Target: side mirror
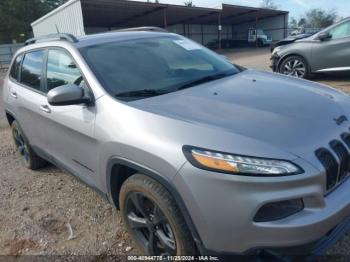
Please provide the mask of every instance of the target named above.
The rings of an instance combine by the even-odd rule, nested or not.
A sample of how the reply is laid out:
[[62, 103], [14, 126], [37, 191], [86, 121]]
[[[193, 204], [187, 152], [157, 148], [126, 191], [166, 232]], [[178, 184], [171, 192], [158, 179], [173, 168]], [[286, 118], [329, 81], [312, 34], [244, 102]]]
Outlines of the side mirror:
[[78, 104], [86, 103], [90, 102], [90, 99], [84, 96], [84, 89], [74, 84], [68, 84], [66, 85], [59, 86], [55, 88], [54, 88], [48, 92], [47, 99], [49, 104], [55, 106], [75, 105]]
[[328, 32], [322, 32], [324, 33], [320, 33], [317, 37], [317, 39], [321, 41], [325, 41], [331, 39], [332, 37], [332, 35]]

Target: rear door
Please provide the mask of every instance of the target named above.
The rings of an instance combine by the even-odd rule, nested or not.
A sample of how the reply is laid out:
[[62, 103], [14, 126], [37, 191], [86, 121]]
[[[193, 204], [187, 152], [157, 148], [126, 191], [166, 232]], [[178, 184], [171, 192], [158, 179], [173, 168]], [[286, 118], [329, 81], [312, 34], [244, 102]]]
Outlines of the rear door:
[[20, 66], [17, 79], [13, 78], [10, 78], [11, 82], [9, 85], [10, 90], [9, 103], [14, 114], [19, 124], [32, 146], [38, 148], [45, 148], [47, 140], [44, 121], [47, 113], [45, 108], [41, 106], [46, 103], [46, 96], [43, 90], [43, 81], [42, 83], [44, 63], [46, 54], [46, 50], [41, 50], [36, 50], [25, 53]]
[[[95, 186], [95, 176], [98, 168], [98, 155], [97, 144], [94, 136], [95, 106], [88, 106], [84, 104], [63, 106], [54, 106], [47, 104], [50, 109], [50, 113], [47, 118], [46, 131], [49, 143], [48, 148], [49, 152], [55, 160], [62, 164], [71, 172], [76, 175], [89, 184]], [[86, 95], [93, 96], [83, 75], [77, 64], [65, 49], [57, 48], [52, 48], [48, 50], [46, 75], [45, 87], [47, 92], [56, 87], [68, 84], [75, 84], [84, 88]]]
[[330, 29], [329, 32], [332, 38], [328, 40], [316, 42], [313, 47], [312, 52], [312, 62], [311, 64], [313, 71], [345, 71], [350, 70], [350, 21], [347, 21]]

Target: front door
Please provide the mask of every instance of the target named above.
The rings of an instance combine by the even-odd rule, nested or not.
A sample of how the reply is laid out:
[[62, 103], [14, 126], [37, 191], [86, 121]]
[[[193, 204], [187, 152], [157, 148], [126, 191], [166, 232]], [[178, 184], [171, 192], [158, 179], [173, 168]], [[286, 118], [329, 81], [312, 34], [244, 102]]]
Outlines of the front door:
[[329, 34], [332, 35], [330, 39], [318, 42], [314, 44], [312, 51], [312, 71], [318, 71], [322, 72], [333, 71], [350, 71], [350, 20], [343, 23], [334, 27], [329, 30]]
[[[99, 156], [97, 150], [98, 146], [94, 136], [95, 110], [95, 106], [88, 106], [84, 104], [64, 106], [53, 106], [46, 103], [50, 110], [46, 130], [48, 138], [49, 152], [58, 163], [62, 164], [71, 172], [76, 175], [90, 185], [95, 186], [96, 174], [98, 167], [98, 162]], [[67, 84], [75, 84], [83, 87], [88, 95], [92, 95], [76, 63], [67, 51], [63, 49], [55, 48], [48, 51], [47, 63], [46, 80], [45, 84], [47, 92], [56, 87]]]

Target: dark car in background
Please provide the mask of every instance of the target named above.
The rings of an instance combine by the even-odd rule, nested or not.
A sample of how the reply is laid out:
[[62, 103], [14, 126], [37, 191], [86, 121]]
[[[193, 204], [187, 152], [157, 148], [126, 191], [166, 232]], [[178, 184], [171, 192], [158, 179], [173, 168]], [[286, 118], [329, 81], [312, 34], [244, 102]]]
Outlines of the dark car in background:
[[309, 37], [297, 40], [285, 45], [281, 45], [274, 48], [271, 58], [272, 63], [271, 66], [274, 72], [278, 72], [286, 75], [290, 75], [301, 78], [307, 78], [314, 73], [341, 72], [350, 72], [350, 17], [349, 17]]
[[291, 35], [286, 38], [283, 39], [271, 44], [271, 52], [273, 52], [276, 47], [286, 45], [295, 42], [295, 41], [309, 37], [315, 34], [315, 32], [309, 33], [303, 33], [296, 35]]

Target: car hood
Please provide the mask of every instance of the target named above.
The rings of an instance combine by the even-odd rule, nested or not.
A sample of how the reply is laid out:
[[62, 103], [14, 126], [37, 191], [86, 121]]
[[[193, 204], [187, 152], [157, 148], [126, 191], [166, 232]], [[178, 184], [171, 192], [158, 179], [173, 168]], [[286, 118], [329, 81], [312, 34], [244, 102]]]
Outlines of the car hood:
[[325, 86], [308, 81], [266, 72], [260, 72], [252, 70], [247, 70], [233, 76], [203, 84], [184, 90], [160, 96], [138, 100], [130, 103], [131, 105], [140, 109], [160, 115], [193, 123], [199, 128], [192, 132], [200, 132], [201, 126], [221, 129], [242, 136], [248, 137], [274, 146], [299, 156], [303, 155], [305, 151], [312, 152], [319, 147], [325, 146], [333, 139], [339, 137], [340, 133], [346, 130], [348, 122], [337, 124], [335, 120], [341, 116], [345, 116], [350, 119], [345, 108], [350, 108], [350, 104], [346, 95]]
[[291, 36], [281, 40], [275, 43], [274, 47], [282, 46], [290, 44], [296, 42], [310, 41], [312, 39], [312, 35], [308, 34], [302, 34], [304, 35]]

